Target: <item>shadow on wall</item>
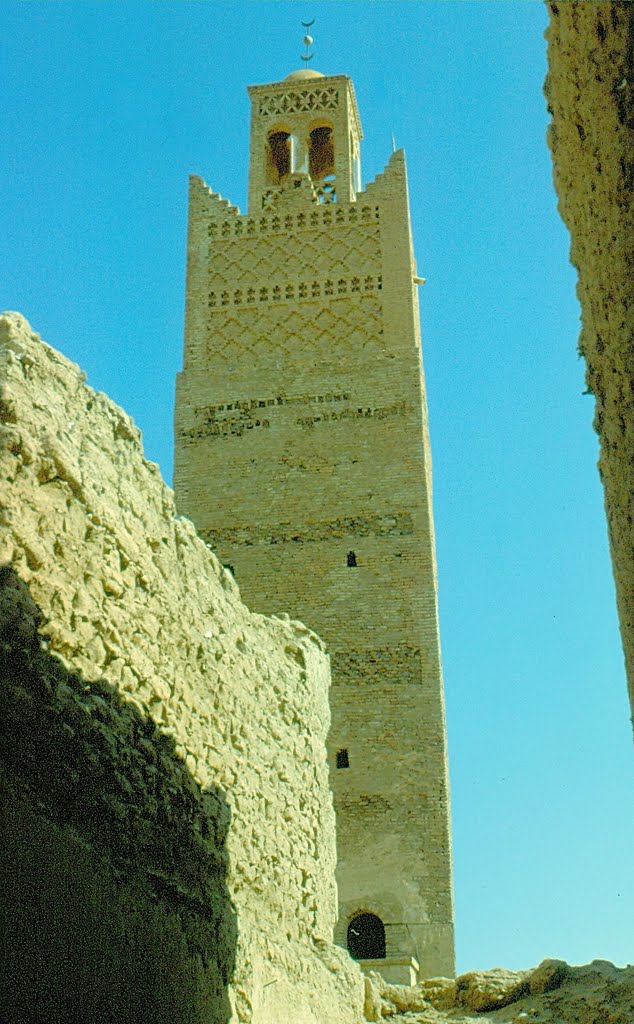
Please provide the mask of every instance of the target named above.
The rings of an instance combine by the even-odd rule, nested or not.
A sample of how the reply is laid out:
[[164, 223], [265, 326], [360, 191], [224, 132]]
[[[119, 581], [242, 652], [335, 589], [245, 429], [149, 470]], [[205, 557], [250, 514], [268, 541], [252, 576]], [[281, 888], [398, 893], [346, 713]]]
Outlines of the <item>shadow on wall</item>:
[[2, 774], [2, 878], [0, 882], [0, 927], [3, 937], [0, 970], [0, 1018], [16, 1024], [63, 1021], [174, 1024], [225, 1024], [231, 1016], [228, 989], [235, 963], [237, 925], [226, 884], [227, 859], [224, 845], [231, 814], [221, 789], [202, 790], [175, 751], [173, 739], [107, 683], [84, 679], [48, 652], [38, 629], [43, 617], [28, 588], [10, 566], [0, 568], [0, 759]]

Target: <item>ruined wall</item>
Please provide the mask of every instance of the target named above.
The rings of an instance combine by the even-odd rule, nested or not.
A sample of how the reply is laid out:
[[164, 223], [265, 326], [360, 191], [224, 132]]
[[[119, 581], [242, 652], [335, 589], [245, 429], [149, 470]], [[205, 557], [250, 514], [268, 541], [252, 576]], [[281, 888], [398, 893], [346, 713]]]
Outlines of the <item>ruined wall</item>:
[[561, 213], [571, 233], [571, 258], [578, 271], [578, 293], [582, 308], [582, 329], [579, 346], [587, 364], [587, 386], [596, 399], [595, 427], [600, 438], [599, 472], [603, 483], [620, 623], [633, 711], [634, 705], [634, 200], [634, 6], [629, 2], [566, 2], [549, 2], [550, 24], [547, 31], [549, 68], [545, 89], [552, 118], [548, 134]]
[[300, 624], [251, 614], [241, 602], [236, 584], [184, 518], [179, 518], [156, 466], [143, 460], [138, 430], [120, 409], [85, 385], [80, 370], [42, 342], [21, 317], [11, 313], [0, 319], [2, 556], [1, 638], [3, 817], [3, 896], [2, 1016], [12, 1020], [222, 1021], [297, 1022], [356, 1021], [361, 1003], [361, 975], [343, 953], [330, 946], [335, 913], [334, 826], [324, 745], [328, 722], [328, 662], [320, 641]]
[[427, 980], [412, 987], [388, 984], [376, 973], [367, 979], [366, 1016], [371, 1021], [388, 1021], [392, 1024], [630, 1024], [634, 1019], [634, 967], [618, 968], [607, 961], [597, 960], [585, 966], [571, 966], [560, 960], [547, 959], [531, 970], [511, 971], [501, 968], [466, 973], [453, 980], [440, 978]]

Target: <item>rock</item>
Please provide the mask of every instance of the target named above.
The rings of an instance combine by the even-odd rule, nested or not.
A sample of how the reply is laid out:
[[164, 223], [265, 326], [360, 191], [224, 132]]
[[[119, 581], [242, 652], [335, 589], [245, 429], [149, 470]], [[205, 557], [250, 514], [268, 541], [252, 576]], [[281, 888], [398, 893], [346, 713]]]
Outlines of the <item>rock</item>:
[[456, 982], [447, 978], [436, 978], [423, 981], [414, 986], [410, 986], [387, 983], [380, 974], [372, 972], [369, 977], [370, 984], [366, 986], [366, 1017], [369, 1008], [373, 1013], [380, 1013], [380, 1016], [368, 1017], [369, 1020], [379, 1020], [383, 1017], [397, 1014], [429, 1012], [431, 1007], [440, 1010], [448, 1009], [454, 1006], [456, 994]]
[[594, 426], [600, 438], [599, 474], [603, 485], [618, 608], [631, 702], [634, 711], [634, 460], [634, 370], [631, 345], [634, 304], [632, 300], [632, 266], [634, 262], [634, 242], [631, 169], [634, 150], [632, 127], [632, 35], [634, 28], [634, 6], [630, 3], [561, 3], [550, 0], [550, 24], [547, 31], [549, 67], [545, 90], [553, 120], [548, 130], [559, 209], [571, 235], [570, 259], [578, 270], [577, 294], [582, 308], [582, 330], [577, 351], [586, 359], [587, 392], [595, 395]]
[[531, 994], [539, 994], [547, 992], [560, 986], [568, 973], [568, 966], [565, 961], [554, 959], [544, 959], [539, 965], [530, 972], [529, 983], [529, 990]]
[[393, 1007], [392, 1013], [401, 1013], [423, 1011], [429, 1008], [430, 1002], [423, 994], [419, 986], [411, 986], [391, 984], [384, 983], [381, 991], [381, 995], [385, 1001]]
[[477, 1012], [493, 1010], [506, 1006], [514, 1002], [527, 992], [529, 972], [512, 972], [499, 967], [488, 971], [476, 971], [465, 974], [456, 979], [456, 1004]]
[[427, 1001], [435, 1008], [439, 1010], [449, 1009], [454, 1006], [456, 1001], [457, 985], [456, 980], [442, 977], [425, 980], [416, 986], [422, 993]]
[[[3, 770], [25, 807], [16, 814], [13, 847], [47, 863], [46, 884], [58, 886], [69, 871], [69, 899], [57, 901], [55, 888], [24, 904], [24, 915], [15, 925], [37, 958], [46, 946], [48, 972], [39, 972], [32, 1000], [48, 999], [49, 979], [67, 971], [90, 979], [96, 1006], [103, 992], [114, 1019], [141, 1019], [127, 1005], [128, 985], [111, 998], [110, 973], [102, 971], [103, 952], [123, 933], [144, 952], [129, 988], [143, 1001], [146, 966], [149, 971], [147, 1018], [157, 1019], [151, 1008], [174, 998], [181, 979], [188, 1020], [227, 1020], [225, 984], [231, 976], [240, 1020], [361, 1023], [364, 985], [359, 966], [329, 941], [336, 912], [334, 819], [325, 744], [328, 727], [329, 659], [304, 626], [251, 613], [239, 600], [238, 587], [187, 520], [176, 518], [172, 494], [143, 455], [138, 430], [108, 399], [86, 387], [77, 368], [36, 339], [22, 317], [0, 315], [0, 377], [8, 404], [0, 431], [0, 496], [3, 545], [13, 562], [0, 571], [0, 652], [4, 659], [3, 694], [10, 710], [13, 741], [3, 752]], [[128, 887], [116, 909], [95, 912], [122, 878]], [[5, 969], [13, 976], [31, 956], [14, 943]], [[97, 853], [106, 873], [78, 860], [77, 845]], [[47, 920], [48, 897], [57, 907], [52, 935], [36, 922]], [[145, 906], [148, 897], [157, 917], [128, 909]], [[69, 932], [78, 937], [71, 954], [65, 940]], [[44, 814], [42, 833], [28, 830]], [[240, 920], [240, 943], [234, 933], [233, 914]], [[27, 872], [38, 893], [36, 872]], [[70, 1015], [59, 1005], [57, 1018]]]
[[378, 974], [372, 972], [364, 977], [365, 994], [364, 997], [364, 1015], [367, 1020], [373, 1022], [379, 1021], [383, 1019], [382, 1004], [380, 989], [382, 984], [382, 980]]

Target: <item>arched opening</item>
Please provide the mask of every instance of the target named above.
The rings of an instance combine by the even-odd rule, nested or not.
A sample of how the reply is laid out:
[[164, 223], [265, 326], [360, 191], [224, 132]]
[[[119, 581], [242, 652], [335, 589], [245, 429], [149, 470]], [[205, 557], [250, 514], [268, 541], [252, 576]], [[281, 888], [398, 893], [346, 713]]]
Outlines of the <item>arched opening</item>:
[[267, 136], [266, 151], [266, 179], [268, 185], [279, 185], [291, 170], [291, 138], [290, 133], [283, 130], [274, 130]]
[[353, 918], [348, 927], [347, 934], [347, 946], [350, 954], [355, 960], [374, 959], [384, 959], [386, 955], [385, 928], [380, 918], [373, 913], [362, 913]]
[[329, 126], [325, 125], [314, 128], [309, 134], [309, 173], [314, 183], [318, 182], [330, 175], [334, 175], [335, 171], [333, 129]]

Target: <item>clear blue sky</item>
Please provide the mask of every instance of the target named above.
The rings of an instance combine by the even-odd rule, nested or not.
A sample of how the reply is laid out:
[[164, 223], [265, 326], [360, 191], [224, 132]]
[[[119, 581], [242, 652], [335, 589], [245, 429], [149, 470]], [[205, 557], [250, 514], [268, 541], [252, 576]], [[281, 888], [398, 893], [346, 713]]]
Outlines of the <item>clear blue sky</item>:
[[581, 963], [600, 956], [622, 963], [631, 960], [634, 911], [632, 753], [623, 667], [592, 428], [593, 398], [583, 395], [583, 364], [577, 359], [578, 311], [566, 232], [558, 216], [545, 137], [545, 6], [536, 0], [509, 2], [221, 2], [19, 3], [3, 0], [0, 8], [3, 96], [0, 106], [0, 307], [22, 311], [46, 340], [82, 365], [91, 383], [127, 408], [142, 429], [147, 453], [171, 480], [173, 387], [182, 349], [187, 176], [195, 171], [244, 210], [248, 143], [247, 84], [279, 80], [300, 64], [302, 21], [315, 17], [315, 67], [326, 73], [349, 73], [355, 84], [364, 127], [363, 180], [370, 180], [388, 162], [392, 134], [407, 153], [414, 233], [420, 273], [428, 279], [421, 300], [433, 453], [441, 618], [452, 781], [458, 968], [527, 967], [550, 955]]

